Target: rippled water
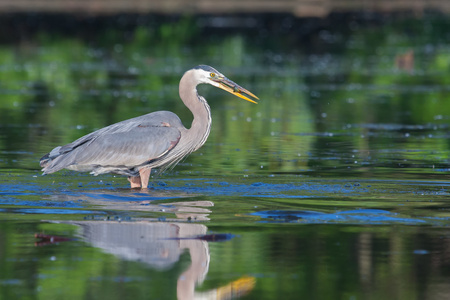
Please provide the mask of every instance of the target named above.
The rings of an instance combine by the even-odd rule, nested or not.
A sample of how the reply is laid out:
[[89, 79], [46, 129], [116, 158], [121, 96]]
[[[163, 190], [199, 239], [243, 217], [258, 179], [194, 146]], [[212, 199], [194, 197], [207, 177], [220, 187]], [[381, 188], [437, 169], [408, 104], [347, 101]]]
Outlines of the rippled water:
[[[173, 28], [162, 23], [154, 31], [138, 27], [131, 37], [122, 38], [121, 31], [95, 32], [96, 41], [83, 37], [45, 35], [34, 37], [26, 44], [4, 44], [0, 49], [0, 257], [0, 294], [7, 299], [43, 298], [98, 299], [177, 299], [302, 299], [444, 299], [450, 292], [449, 275], [450, 231], [448, 167], [450, 105], [448, 101], [450, 54], [450, 36], [440, 33], [448, 22], [445, 16], [390, 21], [383, 25], [361, 24], [358, 30], [329, 27], [309, 34], [310, 43], [302, 43], [294, 31], [284, 38], [271, 36], [272, 43], [258, 35], [231, 32], [223, 36], [182, 20]], [[62, 145], [103, 126], [155, 110], [176, 111], [187, 127], [192, 117], [178, 98], [177, 84], [184, 70], [200, 63], [211, 64], [262, 99], [256, 106], [209, 87], [200, 87], [198, 91], [210, 101], [214, 123], [207, 143], [173, 170], [152, 179], [149, 191], [130, 190], [124, 177], [111, 175], [94, 176], [67, 171], [41, 177], [38, 159], [57, 145]], [[203, 37], [204, 47], [192, 46]], [[415, 27], [415, 35], [404, 28]], [[413, 64], [407, 57], [412, 50]]]

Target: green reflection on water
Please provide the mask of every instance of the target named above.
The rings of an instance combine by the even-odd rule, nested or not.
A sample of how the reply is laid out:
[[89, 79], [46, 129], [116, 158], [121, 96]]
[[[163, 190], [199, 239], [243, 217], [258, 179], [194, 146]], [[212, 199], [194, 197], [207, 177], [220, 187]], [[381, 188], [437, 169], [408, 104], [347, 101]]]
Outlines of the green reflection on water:
[[[219, 170], [227, 173], [288, 173], [307, 174], [312, 171], [332, 175], [357, 173], [368, 177], [377, 176], [377, 170], [366, 167], [386, 166], [390, 168], [420, 167], [427, 174], [437, 174], [433, 168], [442, 168], [448, 163], [447, 120], [450, 113], [450, 105], [447, 100], [450, 59], [446, 39], [436, 34], [447, 21], [439, 17], [429, 17], [431, 28], [419, 26], [412, 36], [403, 30], [406, 23], [421, 24], [422, 21], [392, 21], [387, 25], [347, 32], [328, 33], [337, 37], [327, 54], [305, 54], [315, 49], [310, 46], [291, 42], [291, 49], [274, 46], [267, 51], [259, 48], [260, 38], [233, 33], [219, 37], [213, 34], [203, 35], [192, 18], [183, 18], [176, 24], [162, 24], [158, 27], [138, 27], [124, 40], [120, 31], [108, 30], [92, 42], [69, 36], [52, 36], [44, 32], [22, 45], [3, 45], [0, 50], [1, 127], [0, 149], [5, 153], [5, 166], [38, 169], [37, 158], [55, 146], [71, 142], [82, 135], [115, 122], [156, 110], [171, 110], [178, 113], [188, 128], [192, 117], [178, 98], [177, 86], [183, 72], [197, 63], [212, 64], [233, 79], [256, 93], [263, 101], [253, 106], [211, 88], [200, 87], [200, 92], [210, 99], [214, 119], [211, 137], [203, 149], [187, 160], [206, 174], [215, 174]], [[412, 66], [396, 65], [397, 58], [410, 52], [414, 55]]]
[[[445, 254], [449, 237], [447, 229], [407, 226], [380, 226], [372, 227], [341, 225], [304, 225], [300, 229], [296, 226], [284, 226], [281, 233], [278, 225], [261, 224], [257, 227], [232, 227], [233, 231], [240, 236], [228, 242], [218, 243], [209, 243], [209, 271], [205, 281], [196, 290], [196, 296], [213, 291], [217, 295], [233, 282], [246, 276], [253, 276], [256, 284], [249, 295], [249, 299], [272, 299], [282, 297], [288, 299], [308, 298], [329, 299], [354, 297], [358, 299], [378, 299], [382, 297], [394, 297], [398, 299], [419, 299], [424, 295], [433, 299], [447, 292], [448, 285], [443, 283], [448, 265]], [[79, 227], [60, 224], [0, 222], [0, 233], [2, 240], [0, 283], [2, 296], [11, 299], [25, 299], [29, 298], [56, 299], [63, 297], [70, 299], [85, 299], [96, 298], [121, 299], [132, 296], [136, 299], [156, 298], [161, 299], [175, 299], [177, 288], [184, 279], [179, 276], [189, 269], [192, 262], [186, 252], [167, 269], [159, 270], [141, 261], [123, 260], [111, 254], [105, 253], [105, 249], [92, 248], [80, 241], [69, 241], [51, 245], [33, 246], [32, 234], [36, 232], [44, 232], [72, 237]], [[212, 226], [213, 231], [228, 230], [231, 228]]]
[[30, 223], [25, 224], [12, 222], [8, 223], [0, 222], [0, 234], [4, 242], [0, 258], [2, 265], [0, 284], [2, 296], [11, 299], [84, 299], [93, 297], [97, 299], [101, 298], [120, 299], [126, 297], [133, 297], [137, 299], [143, 299], [148, 295], [154, 293], [164, 295], [165, 300], [176, 298], [175, 289], [169, 289], [176, 281], [175, 275], [179, 273], [187, 257], [183, 256], [178, 264], [163, 272], [143, 267], [137, 262], [124, 261], [112, 255], [105, 254], [96, 248], [88, 247], [83, 243], [78, 241], [70, 241], [49, 245], [34, 245], [33, 237], [34, 233], [45, 232], [61, 236], [72, 237], [75, 233], [76, 227], [62, 224]]
[[[124, 189], [127, 180], [107, 175], [100, 177], [64, 172], [44, 177], [39, 176], [38, 158], [54, 147], [66, 143], [103, 126], [155, 110], [175, 111], [188, 127], [192, 117], [178, 98], [178, 83], [183, 71], [200, 63], [210, 64], [261, 98], [259, 105], [252, 105], [209, 87], [198, 87], [212, 105], [213, 127], [207, 143], [171, 173], [154, 181], [151, 196], [170, 197], [163, 204], [177, 200], [212, 201], [215, 205], [205, 225], [211, 231], [237, 234], [238, 238], [222, 243], [209, 243], [210, 267], [205, 281], [196, 288], [198, 292], [218, 291], [246, 275], [256, 279], [248, 299], [349, 299], [410, 299], [437, 298], [448, 293], [448, 187], [446, 183], [449, 147], [448, 137], [450, 66], [448, 17], [429, 16], [422, 20], [391, 20], [385, 25], [360, 27], [356, 30], [321, 30], [305, 43], [294, 33], [266, 38], [246, 33], [204, 33], [194, 18], [183, 18], [178, 22], [136, 27], [130, 34], [114, 28], [97, 32], [94, 40], [42, 32], [23, 43], [0, 46], [0, 181], [2, 206], [0, 228], [0, 294], [2, 298], [88, 299], [93, 298], [175, 298], [177, 281], [193, 260], [186, 251], [170, 269], [162, 271], [141, 262], [122, 259], [82, 239], [78, 233], [79, 226], [41, 222], [41, 220], [70, 221], [100, 220], [115, 215], [133, 220], [173, 217], [174, 212], [151, 211], [134, 193]], [[384, 224], [311, 224], [301, 218], [280, 220], [265, 219], [249, 213], [271, 210], [331, 213], [360, 208], [385, 210], [407, 218], [427, 221], [424, 225]], [[33, 235], [38, 232], [79, 238], [79, 240], [35, 248]], [[414, 52], [414, 64], [401, 66], [395, 62], [410, 51]], [[28, 208], [48, 210], [46, 214], [24, 212]], [[74, 210], [73, 214], [51, 213], [52, 209]]]

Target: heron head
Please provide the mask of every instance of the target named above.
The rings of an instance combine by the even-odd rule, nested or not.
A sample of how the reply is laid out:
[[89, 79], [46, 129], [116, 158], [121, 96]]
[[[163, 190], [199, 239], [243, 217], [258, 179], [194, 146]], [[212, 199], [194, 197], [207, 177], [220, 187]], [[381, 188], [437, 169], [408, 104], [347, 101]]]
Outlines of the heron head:
[[194, 68], [195, 72], [196, 71], [199, 82], [204, 83], [210, 84], [214, 86], [222, 89], [236, 96], [253, 103], [257, 103], [256, 101], [250, 98], [251, 97], [259, 101], [259, 98], [252, 93], [246, 89], [240, 86], [226, 77], [215, 69], [209, 66], [205, 65], [200, 65]]

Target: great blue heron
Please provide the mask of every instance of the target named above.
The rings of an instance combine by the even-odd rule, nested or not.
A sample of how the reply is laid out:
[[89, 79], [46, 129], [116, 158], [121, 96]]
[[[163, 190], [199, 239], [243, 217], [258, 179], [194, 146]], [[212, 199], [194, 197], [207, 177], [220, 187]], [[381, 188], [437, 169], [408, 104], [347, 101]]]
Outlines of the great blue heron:
[[198, 95], [196, 88], [198, 84], [206, 83], [222, 89], [250, 102], [257, 103], [248, 97], [259, 99], [255, 95], [238, 85], [210, 66], [201, 65], [187, 71], [180, 80], [179, 89], [180, 98], [190, 110], [194, 116], [190, 130], [185, 128], [176, 114], [168, 111], [158, 111], [110, 125], [84, 136], [69, 144], [57, 147], [40, 159], [40, 164], [45, 175], [64, 169], [86, 172], [97, 175], [111, 172], [127, 176], [132, 188], [147, 188], [152, 167], [162, 171], [174, 166], [185, 157], [200, 148], [205, 142], [210, 132], [211, 124], [211, 112], [208, 104], [204, 97]]

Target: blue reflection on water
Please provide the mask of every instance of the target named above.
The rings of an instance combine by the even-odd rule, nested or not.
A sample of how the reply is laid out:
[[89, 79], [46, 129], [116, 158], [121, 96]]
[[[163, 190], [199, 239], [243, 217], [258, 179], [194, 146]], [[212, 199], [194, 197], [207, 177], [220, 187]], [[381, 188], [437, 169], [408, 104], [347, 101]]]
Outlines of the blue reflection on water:
[[81, 193], [84, 195], [91, 198], [101, 200], [125, 201], [135, 200], [144, 201], [166, 200], [169, 199], [176, 198], [176, 196], [166, 197], [156, 196], [152, 196], [148, 194], [142, 193], [132, 193], [128, 195], [120, 194], [95, 193]]
[[105, 212], [97, 211], [80, 210], [62, 209], [54, 209], [34, 208], [28, 208], [24, 209], [17, 209], [9, 210], [16, 213], [42, 214], [105, 214]]
[[352, 223], [375, 224], [397, 223], [408, 224], [424, 224], [427, 222], [421, 219], [398, 216], [400, 215], [385, 210], [375, 209], [358, 209], [356, 210], [350, 210], [331, 213], [325, 213], [313, 211], [302, 211], [280, 210], [263, 211], [251, 213], [252, 215], [267, 219], [271, 219], [275, 222], [295, 222], [319, 224], [322, 223]]
[[7, 205], [28, 206], [34, 206], [53, 207], [57, 207], [76, 208], [80, 208], [84, 206], [82, 205], [73, 201], [59, 201], [61, 202], [53, 201], [34, 201], [20, 200], [12, 198], [8, 198], [10, 199], [2, 199], [0, 200], [0, 204], [2, 205], [9, 204]]

